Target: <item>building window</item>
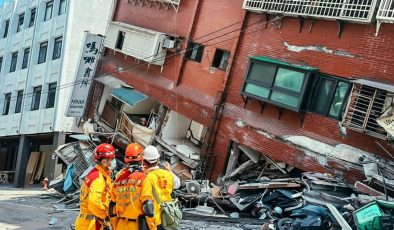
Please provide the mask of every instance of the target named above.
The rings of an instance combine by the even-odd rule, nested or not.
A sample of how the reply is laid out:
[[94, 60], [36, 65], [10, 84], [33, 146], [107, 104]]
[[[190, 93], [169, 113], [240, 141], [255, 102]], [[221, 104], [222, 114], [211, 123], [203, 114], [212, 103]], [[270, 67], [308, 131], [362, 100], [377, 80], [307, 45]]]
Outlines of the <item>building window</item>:
[[62, 44], [62, 37], [59, 37], [55, 39], [53, 54], [53, 59], [51, 60], [54, 60], [60, 58], [61, 54]]
[[10, 68], [10, 72], [14, 72], [16, 69], [18, 56], [18, 52], [14, 52], [13, 54], [12, 52], [12, 56]]
[[44, 42], [40, 44], [39, 54], [38, 59], [38, 64], [44, 63], [46, 60], [47, 50], [48, 42]]
[[228, 61], [230, 56], [230, 52], [228, 51], [223, 50], [219, 49], [216, 49], [213, 61], [211, 66], [217, 68], [224, 70], [227, 68]]
[[188, 47], [185, 54], [185, 58], [198, 62], [201, 62], [204, 50], [204, 45], [192, 42], [191, 41], [188, 45]]
[[323, 75], [319, 77], [313, 96], [311, 107], [311, 111], [316, 113], [336, 119], [341, 119], [342, 112], [346, 102], [349, 92], [350, 88], [350, 84], [337, 78], [327, 76]]
[[18, 21], [17, 30], [16, 32], [20, 32], [22, 29], [23, 24], [24, 20], [24, 14], [20, 14], [19, 17]]
[[52, 17], [53, 5], [53, 1], [49, 1], [51, 2], [47, 2], [46, 5], [45, 12], [44, 21], [47, 21], [51, 19]]
[[32, 104], [31, 108], [32, 112], [34, 110], [38, 110], [40, 106], [40, 102], [41, 94], [42, 87], [40, 86], [36, 87], [34, 87], [33, 90]]
[[10, 106], [11, 98], [11, 93], [6, 93], [8, 94], [5, 94], [4, 104], [3, 111], [3, 115], [8, 115]]
[[16, 102], [15, 113], [20, 113], [21, 111], [22, 104], [23, 94], [23, 90], [21, 90], [17, 92], [17, 98]]
[[120, 31], [119, 30], [118, 35], [115, 48], [121, 50], [123, 47], [123, 45], [125, 37], [125, 32]]
[[33, 8], [32, 10], [31, 8], [30, 15], [29, 28], [33, 26], [35, 22], [36, 12], [36, 8]]
[[22, 69], [28, 68], [27, 67], [29, 58], [30, 48], [26, 48], [24, 51], [24, 53], [22, 65]]
[[10, 20], [6, 20], [5, 24], [4, 35], [3, 33], [3, 38], [6, 38], [8, 36], [9, 24]]
[[57, 83], [51, 83], [50, 85], [49, 83], [48, 90], [48, 95], [47, 99], [46, 108], [52, 108], [54, 107], [56, 92]]
[[66, 11], [66, 0], [60, 0], [59, 6], [58, 15], [61, 15], [65, 13]]
[[303, 100], [306, 94], [306, 90], [309, 83], [310, 76], [316, 72], [316, 69], [311, 67], [294, 65], [265, 57], [253, 57], [250, 61], [242, 92], [243, 95], [252, 97], [282, 107], [299, 112], [302, 108]]
[[1, 73], [3, 62], [3, 57], [0, 57], [0, 73]]
[[355, 84], [350, 95], [350, 100], [349, 105], [344, 116], [343, 122], [344, 126], [357, 131], [369, 134], [376, 137], [385, 139], [387, 135], [386, 131], [377, 123], [377, 118], [379, 118], [384, 112], [391, 103], [393, 98], [387, 91], [379, 89], [366, 85], [359, 84]]

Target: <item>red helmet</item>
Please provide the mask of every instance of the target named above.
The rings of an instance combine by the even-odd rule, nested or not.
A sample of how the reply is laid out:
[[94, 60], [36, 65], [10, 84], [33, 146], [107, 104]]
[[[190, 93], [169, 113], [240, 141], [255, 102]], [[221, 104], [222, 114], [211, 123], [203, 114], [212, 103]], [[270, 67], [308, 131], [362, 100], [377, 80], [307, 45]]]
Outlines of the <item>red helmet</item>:
[[108, 158], [112, 159], [115, 158], [115, 148], [110, 144], [104, 143], [97, 146], [94, 152], [94, 160], [97, 161], [98, 161], [104, 158]]
[[143, 160], [143, 149], [141, 145], [137, 143], [132, 143], [127, 146], [125, 154], [125, 161], [126, 163], [130, 162], [141, 161]]

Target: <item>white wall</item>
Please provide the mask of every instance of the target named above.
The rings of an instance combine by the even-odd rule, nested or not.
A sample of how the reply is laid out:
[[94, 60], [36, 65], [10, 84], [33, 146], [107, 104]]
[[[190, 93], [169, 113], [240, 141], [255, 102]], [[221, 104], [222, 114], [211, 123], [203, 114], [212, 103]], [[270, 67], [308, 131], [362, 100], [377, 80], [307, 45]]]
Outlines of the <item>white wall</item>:
[[[113, 2], [112, 0], [91, 0], [87, 1], [83, 0], [69, 0], [72, 4], [70, 5], [66, 33], [67, 41], [65, 45], [65, 50], [64, 54], [65, 56], [63, 64], [62, 75], [66, 77], [61, 78], [61, 84], [69, 84], [74, 81], [76, 69], [79, 62], [79, 58], [83, 40], [84, 40], [84, 31], [89, 31], [96, 34], [105, 34], [107, 24], [111, 13]], [[59, 98], [59, 105], [58, 110], [56, 113], [56, 118], [55, 131], [76, 131], [80, 130], [76, 125], [75, 118], [68, 118], [63, 114], [65, 114], [70, 92], [72, 89], [71, 87], [60, 90], [58, 100]]]
[[[52, 18], [44, 22], [44, 17], [47, 0], [16, 0], [7, 2], [0, 6], [0, 54], [3, 58], [3, 63], [0, 75], [0, 136], [40, 133], [58, 131], [82, 131], [76, 127], [76, 118], [65, 118], [65, 112], [74, 79], [84, 35], [84, 31], [88, 30], [94, 33], [104, 34], [113, 4], [113, 0], [91, 0], [87, 1], [77, 0], [67, 0], [67, 9], [65, 14], [58, 15], [60, 0], [54, 0]], [[48, 84], [56, 82], [59, 88], [56, 93], [55, 108], [46, 108]], [[39, 110], [31, 111], [32, 95], [34, 86], [42, 86], [42, 91]], [[54, 43], [55, 38], [63, 36], [62, 57], [56, 60], [52, 60]], [[46, 60], [43, 64], [37, 64], [40, 43], [48, 41]], [[19, 90], [24, 90], [24, 98], [21, 113], [15, 114], [16, 97]], [[5, 93], [12, 93], [9, 115], [2, 115]], [[18, 52], [18, 58], [16, 72], [9, 73], [12, 52]], [[21, 69], [24, 49], [30, 47], [29, 63], [27, 69]], [[35, 26], [28, 28], [31, 8], [36, 8]], [[25, 14], [22, 30], [16, 34], [18, 20], [21, 13]], [[8, 36], [3, 38], [5, 20], [10, 19]]]
[[107, 86], [105, 86], [103, 91], [99, 106], [98, 110], [98, 114], [101, 116], [105, 106], [106, 101], [111, 101], [112, 96], [111, 95], [112, 88]]
[[171, 110], [167, 115], [167, 121], [164, 126], [162, 132], [162, 137], [163, 139], [168, 138], [185, 138], [187, 133], [187, 131], [191, 123], [191, 120]]

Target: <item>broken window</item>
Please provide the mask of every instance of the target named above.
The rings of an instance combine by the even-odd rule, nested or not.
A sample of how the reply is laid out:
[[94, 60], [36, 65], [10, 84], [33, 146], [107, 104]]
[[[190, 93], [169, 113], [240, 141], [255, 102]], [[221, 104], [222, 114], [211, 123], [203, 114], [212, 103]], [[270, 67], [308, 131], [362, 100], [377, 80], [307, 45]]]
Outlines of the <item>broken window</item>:
[[219, 49], [216, 49], [213, 61], [211, 66], [217, 68], [224, 70], [227, 68], [227, 64], [230, 56], [230, 52], [228, 51], [223, 50]]
[[353, 89], [351, 95], [350, 103], [344, 118], [344, 125], [349, 128], [381, 138], [386, 138], [387, 135], [384, 129], [380, 126], [378, 124], [376, 120], [378, 118], [383, 114], [387, 106], [386, 106], [389, 100], [391, 104], [391, 97], [387, 97], [387, 91], [375, 88], [367, 85], [355, 84]]
[[185, 58], [191, 60], [198, 62], [201, 62], [205, 46], [201, 44], [192, 42], [191, 41], [188, 45], [188, 47], [185, 54]]
[[286, 108], [296, 111], [299, 111], [301, 108], [305, 92], [308, 84], [310, 76], [315, 70], [314, 68], [297, 66], [287, 63], [263, 57], [253, 57], [250, 61], [242, 92], [243, 95], [252, 97]]
[[120, 31], [119, 30], [118, 35], [115, 48], [121, 50], [122, 50], [125, 37], [125, 32]]
[[341, 115], [346, 102], [347, 98], [350, 88], [350, 84], [337, 78], [329, 77], [330, 76], [321, 75], [316, 85], [314, 94], [313, 95], [311, 112], [312, 111], [316, 113], [336, 119], [341, 119]]

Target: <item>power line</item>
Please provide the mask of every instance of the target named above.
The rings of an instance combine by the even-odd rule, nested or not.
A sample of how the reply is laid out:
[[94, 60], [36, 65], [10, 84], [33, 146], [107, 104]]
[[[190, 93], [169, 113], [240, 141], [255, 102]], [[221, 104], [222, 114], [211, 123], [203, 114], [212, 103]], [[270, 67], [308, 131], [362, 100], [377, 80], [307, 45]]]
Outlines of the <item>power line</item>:
[[[105, 73], [95, 76], [97, 78], [108, 75], [116, 73], [124, 72], [125, 70], [129, 70], [137, 67], [150, 64], [151, 63], [141, 63], [135, 65], [111, 72]], [[159, 61], [171, 58], [180, 55], [178, 54], [183, 54], [194, 49], [192, 48], [186, 48], [175, 53], [171, 55], [157, 58], [152, 60], [151, 62]], [[80, 84], [81, 80], [56, 86], [56, 90], [71, 87]], [[198, 40], [202, 38], [210, 35], [235, 25], [243, 21], [239, 21], [228, 26], [222, 28], [216, 31], [211, 32], [207, 34], [195, 39], [194, 41]], [[231, 31], [212, 38], [202, 42], [205, 42], [211, 41], [224, 36], [230, 34], [239, 30], [240, 29], [236, 29]], [[263, 21], [263, 19], [256, 20], [257, 21], [247, 25], [248, 28], [240, 31], [240, 34], [248, 30], [253, 26]], [[210, 46], [225, 42], [239, 37], [241, 35], [228, 39], [213, 44], [205, 45]], [[22, 99], [26, 99], [30, 97], [34, 96], [34, 92], [30, 93], [27, 93], [23, 95]], [[278, 20], [285, 16], [283, 16], [264, 22], [267, 23], [272, 22]], [[156, 55], [152, 55], [139, 60], [145, 61], [150, 58]], [[49, 90], [45, 91], [41, 89], [41, 95], [49, 92]], [[15, 99], [11, 99], [10, 102], [18, 100], [16, 95]], [[6, 100], [4, 99], [0, 99], [0, 104]]]

